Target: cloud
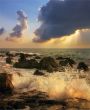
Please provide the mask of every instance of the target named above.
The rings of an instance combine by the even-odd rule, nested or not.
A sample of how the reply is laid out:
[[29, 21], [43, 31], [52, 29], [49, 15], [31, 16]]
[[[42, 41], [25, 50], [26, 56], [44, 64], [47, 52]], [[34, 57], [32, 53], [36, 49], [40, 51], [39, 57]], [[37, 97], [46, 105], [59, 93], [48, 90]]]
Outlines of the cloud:
[[4, 27], [0, 28], [0, 35], [2, 35], [4, 33], [5, 29], [3, 28]]
[[10, 37], [6, 38], [6, 40], [10, 40], [13, 41], [13, 39], [22, 37], [25, 30], [27, 30], [28, 26], [28, 22], [27, 24], [28, 20], [28, 18], [24, 11], [23, 10], [19, 10], [18, 12], [17, 10], [18, 19], [17, 17], [18, 22], [14, 28], [13, 29], [12, 33], [10, 33]]
[[57, 37], [67, 36], [73, 34], [76, 30], [85, 29], [89, 29], [90, 27], [90, 0], [49, 0], [49, 2], [45, 5], [41, 7], [38, 18], [38, 21], [42, 23], [41, 24], [39, 28], [35, 31], [35, 33], [37, 37], [37, 38], [32, 39], [35, 41], [33, 42], [40, 42], [49, 40], [53, 38], [59, 38]]
[[64, 36], [61, 38], [62, 37], [58, 38], [51, 38], [53, 39], [46, 41], [48, 42], [40, 43], [40, 44], [44, 45], [43, 44], [47, 47], [52, 48], [90, 48], [90, 29], [82, 29], [80, 30], [75, 31], [75, 33], [70, 35], [71, 36]]

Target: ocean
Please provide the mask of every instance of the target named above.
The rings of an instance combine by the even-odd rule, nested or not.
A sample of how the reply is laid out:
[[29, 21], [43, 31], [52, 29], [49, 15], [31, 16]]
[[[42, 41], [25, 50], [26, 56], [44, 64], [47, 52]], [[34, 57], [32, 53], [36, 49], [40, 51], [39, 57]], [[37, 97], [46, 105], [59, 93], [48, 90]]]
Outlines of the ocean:
[[58, 55], [73, 57], [71, 58], [82, 59], [88, 59], [89, 61], [90, 57], [90, 49], [64, 49], [54, 48], [56, 49], [52, 48], [19, 48], [17, 49], [13, 48], [15, 49], [10, 48], [6, 49], [8, 48], [4, 49], [6, 48], [1, 48], [0, 51], [15, 51], [19, 52], [23, 51], [21, 52], [35, 53], [39, 53], [45, 55], [52, 55], [50, 56], [54, 55], [52, 56], [56, 55], [60, 56]]
[[[90, 71], [86, 72], [82, 71], [80, 73], [76, 70], [76, 66], [73, 68], [67, 68], [66, 66], [65, 72], [55, 72], [49, 73], [45, 71], [43, 71], [45, 74], [45, 76], [37, 76], [33, 75], [36, 69], [20, 69], [15, 68], [11, 65], [6, 64], [5, 62], [5, 58], [1, 58], [0, 65], [0, 71], [4, 71], [10, 74], [12, 74], [12, 83], [14, 86], [15, 95], [16, 94], [19, 96], [17, 97], [14, 96], [13, 100], [16, 99], [20, 98], [22, 94], [31, 93], [32, 91], [44, 93], [49, 96], [47, 97], [51, 100], [59, 101], [68, 99], [73, 99], [70, 103], [70, 104], [73, 103], [73, 105], [65, 108], [61, 107], [60, 103], [58, 104], [51, 104], [49, 107], [47, 104], [41, 105], [43, 104], [38, 104], [35, 108], [33, 104], [33, 108], [30, 104], [27, 103], [24, 109], [25, 110], [89, 110], [90, 108], [89, 108], [90, 102], [88, 102], [89, 104], [85, 103], [88, 101], [90, 101]], [[1, 54], [7, 51], [16, 52], [35, 53], [45, 56], [57, 57], [60, 56], [65, 57], [69, 57], [73, 59], [78, 63], [79, 62], [85, 62], [88, 66], [90, 69], [90, 49], [48, 49], [44, 48], [46, 49], [0, 49]], [[76, 107], [80, 105], [80, 103], [84, 104], [87, 104], [85, 105], [81, 106], [81, 108]], [[81, 98], [82, 99], [86, 100], [86, 102], [82, 102]], [[12, 99], [13, 95], [12, 98], [10, 95], [9, 99]], [[4, 99], [7, 100], [8, 100], [8, 98]], [[34, 100], [38, 100], [37, 98]], [[23, 100], [25, 98], [24, 96]], [[28, 94], [27, 96], [29, 97]], [[77, 97], [77, 101], [76, 99]], [[81, 103], [80, 101], [81, 99]]]

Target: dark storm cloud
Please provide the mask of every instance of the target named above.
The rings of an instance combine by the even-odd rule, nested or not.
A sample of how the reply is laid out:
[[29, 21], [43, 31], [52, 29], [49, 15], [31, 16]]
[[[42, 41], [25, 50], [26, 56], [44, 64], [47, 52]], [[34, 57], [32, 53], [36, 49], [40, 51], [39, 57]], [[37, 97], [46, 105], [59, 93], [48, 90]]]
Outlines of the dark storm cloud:
[[17, 38], [22, 36], [24, 30], [27, 29], [27, 17], [24, 11], [20, 10], [18, 12], [17, 10], [18, 19], [17, 19], [19, 23], [18, 22], [14, 28], [13, 27], [13, 31], [14, 32], [10, 33], [10, 37], [17, 37]]
[[0, 35], [2, 35], [4, 33], [5, 29], [4, 28], [0, 28]]
[[39, 14], [38, 21], [41, 22], [41, 26], [35, 31], [35, 34], [39, 37], [36, 39], [33, 40], [36, 41], [36, 42], [50, 40], [48, 39], [60, 37], [72, 34], [73, 33], [78, 29], [83, 29], [90, 28], [90, 0], [49, 0], [49, 1], [45, 6], [41, 7]]
[[13, 32], [9, 35], [12, 37], [21, 37], [22, 33], [22, 27], [21, 26], [17, 24], [13, 29]]

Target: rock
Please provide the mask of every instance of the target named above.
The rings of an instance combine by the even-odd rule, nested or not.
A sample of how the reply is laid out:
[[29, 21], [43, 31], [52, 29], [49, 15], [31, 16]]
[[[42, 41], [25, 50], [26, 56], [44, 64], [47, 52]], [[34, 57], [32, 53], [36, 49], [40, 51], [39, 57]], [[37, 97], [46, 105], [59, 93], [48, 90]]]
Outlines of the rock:
[[16, 51], [15, 56], [19, 56], [23, 54], [25, 57], [32, 57], [32, 55], [28, 53], [21, 52], [17, 52]]
[[18, 63], [17, 61], [13, 66], [16, 68], [25, 68], [30, 69], [37, 68], [38, 67], [38, 63], [37, 60], [33, 59], [27, 60], [25, 54], [21, 53], [20, 56], [19, 61], [18, 59]]
[[21, 62], [27, 61], [26, 60], [26, 58], [24, 54], [22, 53], [20, 53], [20, 57], [18, 61]]
[[65, 72], [65, 68], [62, 66], [59, 67], [59, 72]]
[[18, 99], [20, 100], [12, 100], [4, 101], [0, 101], [0, 110], [20, 110], [25, 109], [25, 103], [26, 105], [25, 101]]
[[6, 54], [7, 57], [14, 57], [14, 56], [11, 52], [7, 51]]
[[28, 60], [29, 66], [29, 68], [33, 69], [34, 68], [38, 68], [39, 64], [37, 61], [38, 60], [33, 59], [29, 59], [31, 60]]
[[13, 67], [18, 68], [29, 68], [29, 61], [25, 59], [27, 58], [25, 56], [23, 53], [20, 53], [20, 59], [19, 57], [18, 62], [16, 62], [13, 66]]
[[58, 66], [59, 66], [57, 62], [56, 62], [54, 58], [50, 57], [45, 57], [43, 58], [42, 58], [39, 64], [39, 68], [45, 70], [47, 70], [49, 72], [57, 71], [58, 70]]
[[47, 70], [47, 72], [52, 73], [54, 71], [56, 71], [55, 68], [54, 68], [50, 65], [48, 65]]
[[59, 62], [59, 65], [62, 66], [67, 66], [68, 64], [69, 63], [65, 60], [63, 60]]
[[28, 69], [30, 66], [28, 61], [23, 61], [21, 62], [16, 62], [13, 66], [13, 67], [18, 68], [23, 68]]
[[89, 101], [85, 99], [75, 98], [77, 99], [68, 99], [66, 100], [67, 106], [67, 108], [74, 108], [72, 109], [70, 110], [72, 110], [75, 108], [78, 108], [75, 110], [79, 109], [77, 110], [89, 110], [90, 108], [90, 101]]
[[41, 70], [36, 70], [34, 73], [34, 75], [41, 76], [45, 75], [46, 74], [40, 71]]
[[68, 65], [72, 67], [73, 67], [74, 64], [76, 64], [74, 60], [70, 58], [62, 58], [64, 59], [60, 60], [59, 65], [64, 66], [68, 66]]
[[39, 56], [35, 56], [35, 59], [41, 59], [41, 57]]
[[57, 57], [56, 60], [61, 60], [65, 58], [62, 57]]
[[6, 59], [6, 63], [11, 64], [12, 64], [12, 58], [11, 57], [7, 57]]
[[19, 109], [17, 110], [24, 109], [25, 109], [25, 103], [26, 105], [25, 101], [21, 100], [16, 100], [18, 101], [12, 101], [8, 102], [8, 105], [11, 106], [12, 110], [14, 108], [15, 109]]
[[12, 75], [10, 74], [4, 73], [0, 73], [0, 93], [5, 94], [12, 94], [13, 92], [14, 87], [12, 83]]
[[83, 62], [80, 62], [77, 67], [78, 70], [81, 71], [79, 70], [88, 71], [89, 70], [88, 65]]
[[0, 99], [0, 110], [21, 110], [25, 109], [26, 110], [25, 108], [26, 106], [30, 107], [29, 110], [90, 110], [90, 101], [86, 100], [88, 99], [74, 98], [66, 98], [61, 100], [60, 98], [60, 100], [54, 99], [50, 99], [48, 95], [46, 94], [48, 93], [37, 91], [33, 92], [29, 93], [31, 92], [20, 94], [19, 94], [17, 98], [17, 95], [10, 97], [7, 99], [6, 98], [3, 100], [1, 101]]
[[38, 64], [37, 60], [33, 59], [29, 59], [31, 60], [26, 60], [18, 62], [16, 62], [13, 66], [16, 68], [25, 68], [30, 69], [37, 68], [39, 64]]

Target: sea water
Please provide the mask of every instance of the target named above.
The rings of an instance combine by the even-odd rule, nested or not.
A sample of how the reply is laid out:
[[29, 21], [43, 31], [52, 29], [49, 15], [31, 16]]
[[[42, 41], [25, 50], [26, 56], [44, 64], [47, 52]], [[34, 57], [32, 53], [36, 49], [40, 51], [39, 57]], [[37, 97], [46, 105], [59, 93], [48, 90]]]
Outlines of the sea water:
[[[14, 68], [11, 66], [7, 64], [5, 64], [5, 59], [3, 58], [1, 58], [0, 63], [0, 71], [5, 71], [12, 75], [12, 82], [14, 86], [14, 91], [18, 93], [23, 93], [35, 90], [43, 92], [45, 92], [49, 97], [51, 99], [59, 100], [67, 98], [80, 98], [90, 100], [90, 71], [86, 72], [81, 71], [80, 73], [75, 69], [77, 68], [72, 69], [70, 68], [66, 68], [65, 72], [57, 72], [49, 73], [45, 71], [44, 70], [45, 76], [36, 76], [32, 74], [35, 72], [35, 69], [18, 69]], [[90, 69], [90, 49], [9, 49], [9, 51], [15, 51], [19, 52], [21, 51], [31, 53], [38, 53], [45, 56], [60, 56], [69, 57], [73, 59], [78, 63], [78, 62], [83, 61], [88, 65]], [[2, 49], [4, 51], [8, 51], [6, 49]], [[80, 77], [80, 76], [84, 76], [85, 77]]]

